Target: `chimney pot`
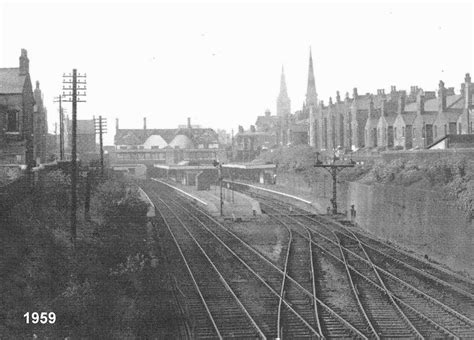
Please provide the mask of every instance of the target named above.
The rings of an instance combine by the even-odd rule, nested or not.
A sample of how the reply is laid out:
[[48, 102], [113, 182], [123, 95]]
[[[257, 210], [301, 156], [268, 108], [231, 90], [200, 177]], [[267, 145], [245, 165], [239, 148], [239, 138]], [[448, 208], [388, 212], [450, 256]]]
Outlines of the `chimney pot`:
[[119, 128], [119, 120], [120, 119], [116, 118], [116, 130], [120, 129]]
[[187, 128], [190, 129], [191, 129], [191, 119], [189, 116], [187, 119]]
[[358, 97], [357, 88], [353, 88], [353, 98], [356, 99]]
[[19, 59], [19, 67], [20, 75], [25, 75], [29, 73], [29, 60], [27, 54], [27, 50], [25, 49], [21, 49], [21, 55]]
[[146, 130], [147, 129], [146, 122], [146, 117], [144, 117], [143, 120], [143, 129]]

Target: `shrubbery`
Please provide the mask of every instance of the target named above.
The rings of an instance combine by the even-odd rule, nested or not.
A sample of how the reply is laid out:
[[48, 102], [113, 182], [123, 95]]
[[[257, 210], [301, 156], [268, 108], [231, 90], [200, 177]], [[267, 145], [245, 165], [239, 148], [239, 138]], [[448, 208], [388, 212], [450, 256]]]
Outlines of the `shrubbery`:
[[[449, 158], [423, 160], [419, 159], [410, 160], [404, 159], [396, 159], [389, 162], [379, 160], [357, 165], [340, 172], [338, 176], [338, 182], [353, 181], [359, 181], [370, 184], [375, 183], [416, 187], [417, 188], [428, 188], [438, 190], [444, 190], [453, 200], [456, 205], [466, 213], [468, 217], [474, 218], [474, 160], [460, 156], [447, 157]], [[304, 145], [287, 148], [281, 148], [262, 154], [258, 161], [277, 163], [279, 173], [300, 174], [309, 185], [322, 180], [322, 175], [326, 174], [323, 169], [314, 168], [317, 153], [314, 148]]]
[[[88, 222], [83, 218], [82, 204], [78, 206], [78, 236], [76, 250], [72, 251], [69, 239], [69, 177], [60, 171], [53, 171], [43, 178], [42, 187], [33, 197], [15, 208], [0, 231], [0, 244], [4, 250], [7, 245], [14, 251], [1, 254], [0, 261], [4, 283], [0, 287], [0, 298], [4, 312], [5, 326], [0, 325], [0, 333], [7, 338], [29, 338], [34, 332], [38, 337], [61, 338], [72, 336], [79, 338], [114, 338], [118, 336], [133, 337], [139, 334], [148, 334], [142, 329], [143, 317], [156, 318], [152, 315], [145, 316], [139, 308], [151, 293], [159, 289], [160, 261], [155, 260], [152, 251], [156, 240], [148, 234], [146, 214], [149, 206], [140, 200], [138, 192], [131, 183], [123, 181], [107, 181], [94, 190], [92, 209], [96, 221]], [[20, 316], [26, 311], [54, 311], [57, 316], [56, 325], [49, 327], [26, 327]], [[161, 295], [157, 294], [154, 309], [159, 314], [160, 300], [167, 303]], [[161, 326], [152, 322], [151, 329]], [[152, 257], [155, 264], [151, 267]]]

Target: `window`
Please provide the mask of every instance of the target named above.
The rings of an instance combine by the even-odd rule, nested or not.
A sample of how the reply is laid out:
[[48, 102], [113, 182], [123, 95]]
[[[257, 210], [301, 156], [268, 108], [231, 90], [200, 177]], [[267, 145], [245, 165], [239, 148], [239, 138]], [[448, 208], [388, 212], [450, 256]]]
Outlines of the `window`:
[[159, 146], [158, 145], [155, 145], [151, 146], [151, 149], [159, 149]]
[[437, 127], [435, 124], [434, 129], [434, 137], [437, 138]]
[[462, 132], [462, 124], [460, 123], [458, 123], [458, 134], [461, 134]]
[[397, 138], [397, 129], [398, 128], [394, 127], [394, 138]]
[[402, 137], [405, 137], [405, 127], [402, 127]]
[[14, 110], [9, 110], [7, 113], [7, 132], [17, 132], [19, 131], [18, 122], [18, 111]]

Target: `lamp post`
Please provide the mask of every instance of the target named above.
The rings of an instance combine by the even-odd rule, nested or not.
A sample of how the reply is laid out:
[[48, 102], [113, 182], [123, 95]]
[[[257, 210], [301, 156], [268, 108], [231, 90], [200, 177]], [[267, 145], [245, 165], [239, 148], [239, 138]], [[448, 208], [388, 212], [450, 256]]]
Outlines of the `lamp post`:
[[222, 173], [222, 163], [221, 163], [216, 160], [214, 160], [213, 165], [217, 168], [218, 172], [218, 178], [220, 189], [220, 216], [223, 216], [223, 189], [222, 184], [223, 180]]

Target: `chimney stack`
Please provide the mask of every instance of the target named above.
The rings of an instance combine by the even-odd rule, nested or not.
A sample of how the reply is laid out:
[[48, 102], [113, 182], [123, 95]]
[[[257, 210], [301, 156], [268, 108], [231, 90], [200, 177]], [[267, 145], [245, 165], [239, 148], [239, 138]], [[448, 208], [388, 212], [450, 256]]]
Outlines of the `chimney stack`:
[[391, 88], [391, 93], [395, 93], [396, 91], [396, 86], [392, 85]]
[[266, 117], [270, 117], [271, 115], [271, 111], [268, 109], [266, 109], [265, 114]]
[[339, 103], [341, 102], [340, 93], [338, 90], [336, 93], [336, 102]]
[[387, 101], [384, 97], [381, 102], [381, 115], [385, 117], [387, 114]]
[[425, 97], [423, 91], [419, 91], [417, 97], [417, 113], [419, 114], [423, 114], [424, 112], [424, 101]]
[[146, 122], [146, 117], [144, 117], [143, 120], [143, 128], [146, 132], [147, 129]]
[[368, 118], [373, 117], [374, 113], [375, 115], [374, 109], [374, 105], [373, 98], [374, 97], [370, 96], [370, 99], [368, 111]]
[[119, 120], [120, 119], [116, 118], [116, 130], [119, 130]]
[[243, 133], [244, 131], [243, 127], [240, 125], [238, 127], [238, 131], [239, 133]]
[[250, 125], [250, 132], [254, 133], [255, 132], [256, 132], [255, 126], [254, 125]]
[[406, 96], [404, 90], [400, 95], [398, 99], [398, 113], [401, 114], [404, 112], [406, 99], [405, 96]]
[[332, 106], [333, 104], [332, 97], [329, 97], [329, 106]]
[[440, 112], [444, 112], [446, 109], [446, 90], [444, 86], [444, 83], [441, 79], [439, 83], [438, 96], [438, 111]]
[[350, 92], [346, 92], [345, 97], [345, 101], [348, 102], [350, 100], [349, 93]]
[[357, 90], [357, 88], [353, 88], [353, 99], [357, 99], [358, 95]]
[[29, 60], [27, 56], [27, 50], [25, 49], [21, 49], [21, 55], [19, 59], [19, 67], [20, 75], [27, 75], [29, 72]]
[[187, 119], [187, 128], [190, 129], [191, 129], [191, 119], [189, 116]]
[[472, 101], [472, 97], [473, 93], [472, 88], [471, 78], [469, 73], [466, 73], [465, 78], [464, 88], [464, 92], [462, 94], [465, 98], [465, 109], [467, 110], [471, 108], [473, 104]]

